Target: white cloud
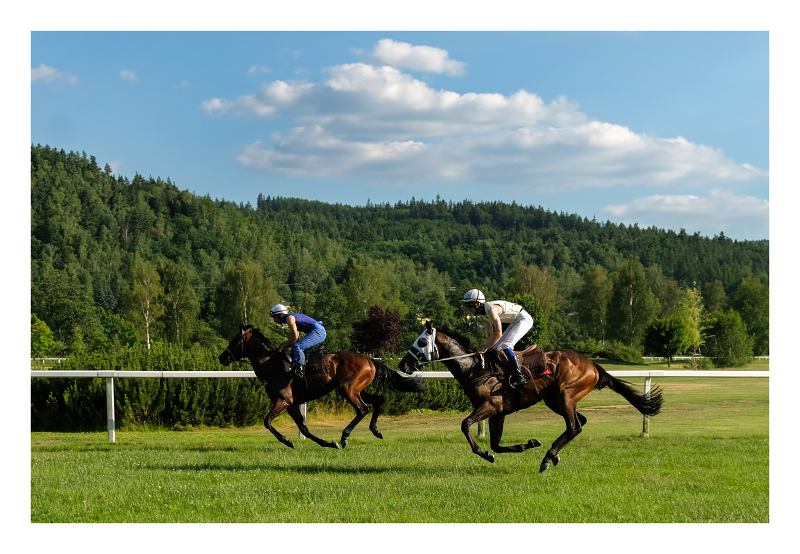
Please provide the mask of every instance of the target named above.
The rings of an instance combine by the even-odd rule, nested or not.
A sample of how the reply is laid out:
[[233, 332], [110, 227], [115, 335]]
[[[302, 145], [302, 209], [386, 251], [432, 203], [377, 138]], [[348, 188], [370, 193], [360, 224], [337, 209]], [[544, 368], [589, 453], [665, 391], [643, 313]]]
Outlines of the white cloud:
[[67, 73], [45, 64], [41, 64], [36, 68], [32, 68], [31, 73], [31, 78], [32, 82], [57, 83], [64, 83], [74, 85], [78, 83], [78, 79], [77, 75]]
[[266, 74], [271, 73], [271, 68], [267, 66], [261, 65], [252, 65], [248, 68], [247, 75], [252, 76], [262, 74]]
[[636, 199], [626, 204], [607, 205], [604, 209], [616, 220], [631, 224], [635, 222], [642, 227], [653, 226], [675, 228], [683, 228], [690, 232], [699, 231], [706, 234], [715, 234], [721, 230], [730, 235], [739, 236], [768, 236], [768, 223], [769, 203], [767, 199], [738, 195], [734, 192], [714, 187], [707, 195], [654, 195]]
[[444, 74], [457, 76], [466, 73], [466, 63], [451, 59], [447, 51], [439, 48], [421, 45], [413, 45], [409, 43], [396, 41], [389, 39], [381, 39], [375, 46], [369, 57], [378, 63], [398, 68], [431, 73]]
[[139, 81], [139, 76], [135, 71], [128, 69], [124, 69], [120, 71], [119, 75], [121, 79], [131, 82]]
[[208, 115], [272, 118], [282, 117], [294, 127], [245, 147], [239, 158], [241, 163], [262, 170], [287, 174], [326, 177], [334, 176], [376, 184], [407, 183], [478, 183], [489, 186], [512, 185], [530, 191], [628, 186], [670, 187], [715, 186], [766, 178], [766, 171], [729, 159], [722, 151], [691, 142], [682, 137], [666, 138], [643, 135], [616, 123], [593, 120], [565, 97], [547, 102], [531, 91], [520, 90], [512, 94], [440, 91], [393, 66], [350, 63], [328, 67], [325, 78], [317, 82], [276, 80], [261, 87], [258, 91], [234, 99], [210, 98], [201, 104]]

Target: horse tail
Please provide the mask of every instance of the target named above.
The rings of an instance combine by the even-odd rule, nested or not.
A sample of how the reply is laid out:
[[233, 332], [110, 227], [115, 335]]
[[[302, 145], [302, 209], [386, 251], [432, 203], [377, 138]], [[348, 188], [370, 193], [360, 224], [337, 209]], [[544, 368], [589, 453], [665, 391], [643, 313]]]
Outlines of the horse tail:
[[405, 377], [394, 370], [382, 361], [372, 358], [372, 361], [376, 368], [376, 375], [373, 383], [377, 385], [385, 385], [394, 390], [401, 392], [424, 392], [426, 388], [421, 378], [417, 377]]
[[615, 377], [610, 374], [603, 368], [599, 364], [592, 362], [599, 375], [599, 379], [595, 388], [599, 390], [607, 386], [612, 390], [622, 396], [641, 413], [648, 416], [653, 416], [659, 413], [663, 402], [661, 387], [655, 387], [647, 394], [640, 394], [633, 388], [631, 384]]

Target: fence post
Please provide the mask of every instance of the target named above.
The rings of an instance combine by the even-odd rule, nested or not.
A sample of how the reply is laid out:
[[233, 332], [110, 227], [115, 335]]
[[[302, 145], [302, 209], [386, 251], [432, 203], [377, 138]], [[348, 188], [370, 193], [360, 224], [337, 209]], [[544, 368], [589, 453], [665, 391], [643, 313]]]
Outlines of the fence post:
[[[652, 381], [652, 377], [648, 375], [645, 377], [644, 386], [644, 395], [649, 398], [651, 390]], [[647, 415], [643, 415], [643, 423], [642, 434], [641, 436], [646, 438], [649, 437], [649, 418]]]
[[106, 378], [106, 397], [107, 419], [107, 423], [108, 439], [111, 444], [115, 443], [115, 420], [114, 397], [114, 381], [113, 377]]

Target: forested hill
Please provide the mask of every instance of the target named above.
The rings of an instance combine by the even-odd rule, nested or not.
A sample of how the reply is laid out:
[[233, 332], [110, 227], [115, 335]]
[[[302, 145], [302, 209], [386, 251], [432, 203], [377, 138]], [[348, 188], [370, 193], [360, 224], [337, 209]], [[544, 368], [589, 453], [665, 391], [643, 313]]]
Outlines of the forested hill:
[[[280, 300], [325, 319], [334, 343], [347, 345], [352, 322], [363, 318], [371, 305], [396, 310], [409, 321], [422, 314], [445, 320], [454, 318], [453, 306], [466, 288], [479, 287], [491, 296], [525, 293], [538, 297], [555, 333], [573, 338], [583, 331], [567, 323], [565, 314], [580, 314], [580, 295], [587, 273], [597, 267], [610, 277], [633, 262], [644, 270], [664, 313], [672, 291], [694, 287], [723, 306], [747, 277], [768, 284], [768, 243], [627, 226], [515, 204], [411, 200], [391, 205], [350, 206], [259, 195], [255, 207], [201, 197], [181, 189], [168, 179], [114, 176], [109, 166], [99, 167], [92, 156], [35, 145], [32, 149], [31, 200], [32, 313], [47, 324], [62, 344], [78, 341], [86, 344], [155, 339], [205, 343], [230, 334], [243, 319], [268, 328], [265, 310]], [[150, 314], [141, 312], [143, 288], [153, 284], [153, 308]]]

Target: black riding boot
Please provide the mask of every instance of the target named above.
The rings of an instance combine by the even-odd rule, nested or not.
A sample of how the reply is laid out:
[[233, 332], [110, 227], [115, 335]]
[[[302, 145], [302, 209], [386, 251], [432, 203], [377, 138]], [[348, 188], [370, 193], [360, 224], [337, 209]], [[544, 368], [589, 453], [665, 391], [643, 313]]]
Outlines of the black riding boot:
[[516, 388], [524, 384], [528, 379], [521, 369], [521, 365], [519, 360], [515, 355], [507, 361], [508, 380], [509, 384], [512, 388]]
[[296, 378], [300, 379], [304, 379], [305, 364], [293, 363], [291, 368], [291, 372]]

